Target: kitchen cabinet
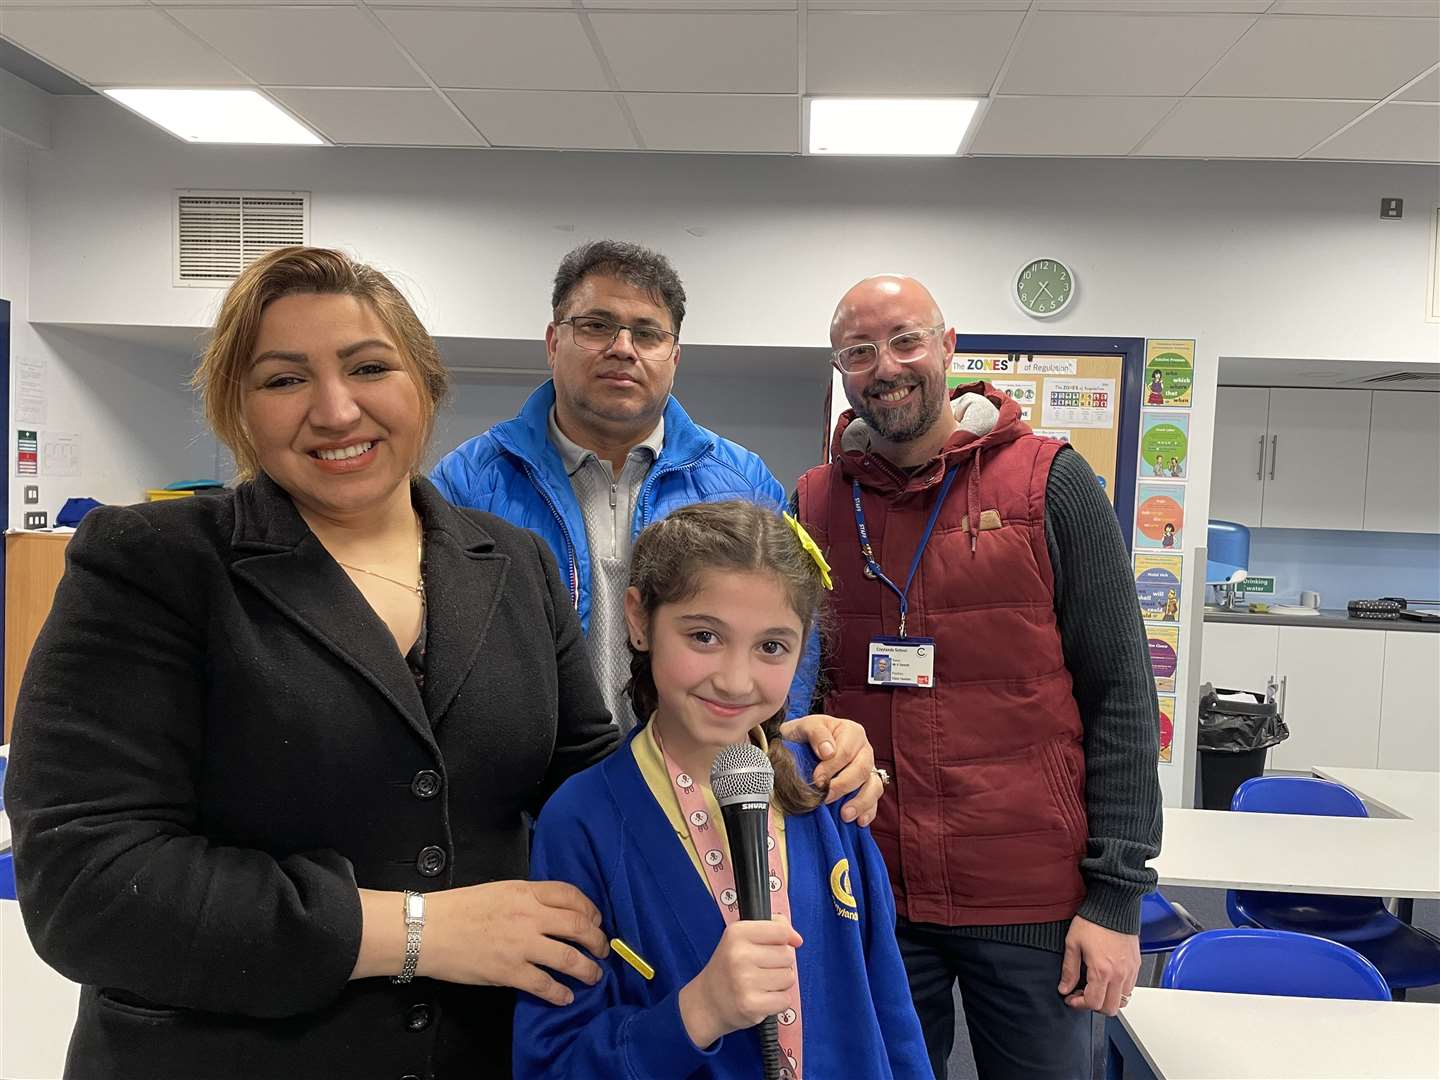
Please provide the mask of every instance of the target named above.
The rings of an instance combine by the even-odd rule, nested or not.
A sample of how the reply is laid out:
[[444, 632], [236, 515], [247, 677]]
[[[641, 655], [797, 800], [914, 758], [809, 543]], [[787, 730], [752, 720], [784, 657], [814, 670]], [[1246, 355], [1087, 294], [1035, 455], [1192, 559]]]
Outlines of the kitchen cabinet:
[[1402, 532], [1440, 532], [1440, 393], [1408, 391], [1377, 391], [1371, 394], [1372, 400], [1367, 475], [1365, 487], [1364, 526], [1365, 530]]
[[1440, 771], [1440, 634], [1390, 632], [1383, 635], [1386, 639], [1381, 700], [1378, 767], [1384, 769]]
[[1218, 688], [1248, 691], [1264, 692], [1269, 678], [1278, 675], [1277, 666], [1279, 625], [1205, 623], [1204, 627], [1200, 666], [1202, 683], [1207, 682]]
[[1210, 514], [1211, 519], [1235, 522], [1253, 527], [1260, 526], [1270, 390], [1262, 387], [1223, 387], [1218, 387], [1212, 460]]
[[1296, 528], [1362, 530], [1370, 430], [1370, 391], [1272, 388], [1269, 397], [1265, 474], [1260, 526], [1271, 528]]
[[1363, 526], [1371, 426], [1371, 391], [1246, 387], [1218, 387], [1212, 464], [1211, 517], [1255, 527], [1360, 530]]
[[57, 586], [64, 572], [66, 548], [72, 533], [17, 532], [5, 536], [5, 591], [4, 736], [2, 741], [8, 742], [19, 688], [34, 642], [49, 613]]
[[1267, 768], [1305, 773], [1319, 765], [1440, 771], [1440, 632], [1386, 630], [1372, 626], [1354, 629], [1208, 621], [1204, 624], [1200, 666], [1202, 681], [1228, 689], [1263, 692], [1271, 674], [1283, 685], [1283, 712], [1291, 737], [1269, 751]]

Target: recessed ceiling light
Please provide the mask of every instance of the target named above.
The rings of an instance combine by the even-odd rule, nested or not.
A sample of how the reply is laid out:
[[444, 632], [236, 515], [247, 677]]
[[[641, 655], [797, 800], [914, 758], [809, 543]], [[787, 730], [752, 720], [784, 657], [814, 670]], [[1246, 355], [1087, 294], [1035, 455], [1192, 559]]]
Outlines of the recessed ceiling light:
[[258, 92], [247, 89], [226, 89], [123, 88], [104, 90], [106, 95], [188, 143], [324, 145], [322, 139]]
[[915, 98], [807, 98], [809, 113], [809, 153], [830, 155], [951, 156], [959, 150], [980, 102], [972, 98], [919, 99]]

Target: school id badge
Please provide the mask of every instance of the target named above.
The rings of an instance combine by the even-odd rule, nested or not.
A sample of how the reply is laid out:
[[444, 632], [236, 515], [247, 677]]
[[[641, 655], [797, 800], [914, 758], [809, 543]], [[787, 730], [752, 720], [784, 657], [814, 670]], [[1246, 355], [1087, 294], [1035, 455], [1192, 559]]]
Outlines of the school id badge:
[[934, 684], [935, 641], [931, 637], [876, 637], [871, 639], [869, 647], [867, 681], [869, 685], [900, 687], [932, 688]]

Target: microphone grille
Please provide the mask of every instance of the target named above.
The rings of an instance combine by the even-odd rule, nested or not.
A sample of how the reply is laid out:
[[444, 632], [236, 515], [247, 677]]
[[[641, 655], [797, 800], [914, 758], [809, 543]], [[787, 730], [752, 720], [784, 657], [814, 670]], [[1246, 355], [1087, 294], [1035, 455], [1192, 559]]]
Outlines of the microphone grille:
[[718, 804], [722, 807], [736, 802], [760, 800], [768, 802], [774, 786], [773, 768], [765, 752], [757, 746], [747, 742], [726, 747], [717, 755], [712, 765], [710, 778], [712, 791]]

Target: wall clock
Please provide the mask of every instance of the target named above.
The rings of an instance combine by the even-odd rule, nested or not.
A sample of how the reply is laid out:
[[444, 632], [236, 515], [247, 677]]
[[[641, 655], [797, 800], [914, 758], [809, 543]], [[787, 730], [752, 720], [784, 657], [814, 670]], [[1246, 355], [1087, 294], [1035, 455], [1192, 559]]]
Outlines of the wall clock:
[[1029, 261], [1017, 271], [1011, 293], [1019, 307], [1032, 317], [1048, 318], [1063, 312], [1073, 298], [1076, 284], [1074, 273], [1065, 264], [1055, 259], [1045, 258]]

